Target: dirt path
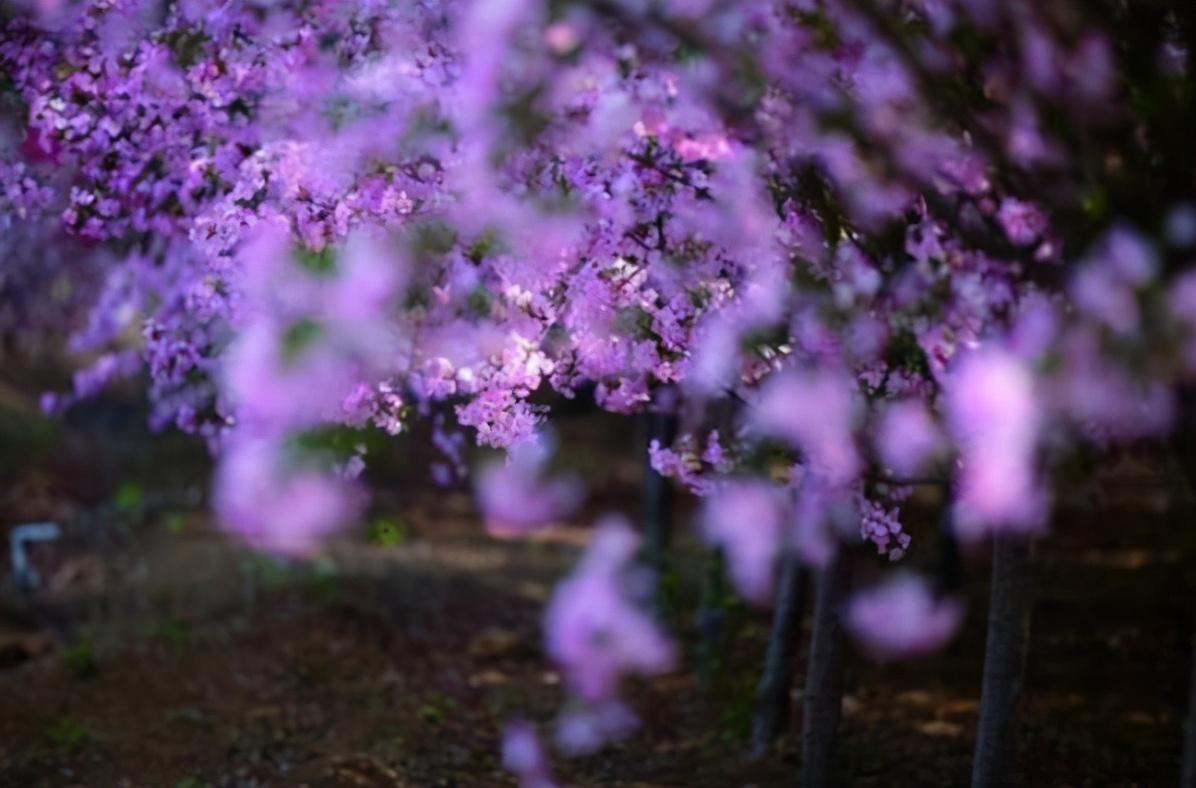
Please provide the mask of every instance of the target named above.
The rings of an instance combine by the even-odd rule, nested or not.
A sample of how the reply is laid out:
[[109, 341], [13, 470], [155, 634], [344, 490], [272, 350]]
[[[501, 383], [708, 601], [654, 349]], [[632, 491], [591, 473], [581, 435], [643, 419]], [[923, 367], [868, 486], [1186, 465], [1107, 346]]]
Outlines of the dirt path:
[[[417, 502], [405, 515], [407, 534], [397, 547], [340, 543], [317, 565], [288, 569], [237, 551], [195, 519], [182, 528], [148, 524], [136, 554], [107, 567], [102, 590], [69, 591], [22, 612], [23, 631], [10, 604], [7, 631], [45, 638], [43, 654], [10, 661], [0, 673], [0, 786], [485, 786], [509, 784], [496, 759], [502, 722], [516, 715], [547, 723], [559, 709], [564, 693], [540, 651], [539, 612], [556, 576], [571, 564], [585, 533], [569, 528], [549, 540], [531, 544], [492, 541], [480, 535], [467, 498], [459, 494]], [[1166, 785], [1175, 783], [1194, 577], [1175, 546], [1173, 518], [1135, 506], [1101, 514], [1134, 527], [1092, 529], [1090, 512], [1064, 512], [1054, 535], [1039, 545], [1022, 756], [1028, 785]], [[843, 772], [852, 786], [950, 786], [966, 783], [984, 624], [982, 555], [970, 564], [971, 615], [964, 635], [942, 655], [917, 663], [881, 666], [851, 655], [841, 751]], [[736, 638], [713, 690], [700, 692], [689, 669], [628, 690], [645, 724], [640, 736], [595, 756], [556, 762], [562, 781], [575, 785], [792, 785], [796, 769], [794, 736], [762, 764], [745, 760], [743, 737], [766, 619], [760, 612], [735, 613]], [[692, 654], [691, 613], [678, 619]]]

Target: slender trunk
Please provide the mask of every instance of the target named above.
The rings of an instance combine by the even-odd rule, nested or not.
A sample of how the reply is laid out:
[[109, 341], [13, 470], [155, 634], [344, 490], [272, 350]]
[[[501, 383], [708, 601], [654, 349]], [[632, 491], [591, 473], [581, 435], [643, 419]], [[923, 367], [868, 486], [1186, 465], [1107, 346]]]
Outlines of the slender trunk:
[[[1180, 403], [1180, 418], [1173, 445], [1187, 481], [1190, 493], [1196, 496], [1196, 389], [1190, 386], [1182, 386], [1177, 392]], [[1184, 723], [1182, 768], [1180, 785], [1184, 788], [1196, 788], [1196, 634], [1192, 639], [1192, 669], [1189, 688], [1188, 715]]]
[[1193, 652], [1192, 663], [1192, 671], [1190, 679], [1188, 707], [1188, 715], [1184, 725], [1183, 758], [1181, 780], [1180, 785], [1184, 788], [1196, 788], [1196, 635], [1192, 641]]
[[994, 539], [990, 605], [983, 672], [981, 700], [971, 782], [973, 788], [1016, 785], [1021, 781], [1017, 765], [1016, 714], [1022, 687], [1026, 657], [1029, 616], [1028, 590], [1029, 543], [1023, 538], [1012, 535], [998, 535]]
[[710, 693], [714, 688], [716, 679], [722, 674], [727, 644], [731, 597], [725, 572], [725, 561], [722, 549], [716, 548], [709, 552], [697, 617], [698, 641], [696, 649], [698, 685], [702, 693]]
[[963, 583], [958, 540], [955, 533], [954, 518], [954, 510], [951, 502], [948, 498], [944, 503], [939, 521], [938, 532], [939, 557], [937, 570], [939, 590], [946, 594], [958, 591]]
[[760, 758], [766, 755], [790, 717], [790, 694], [793, 681], [797, 648], [801, 626], [807, 573], [796, 555], [791, 551], [783, 560], [781, 576], [776, 592], [772, 626], [766, 652], [764, 667], [756, 692], [752, 731], [751, 750], [753, 757]]
[[824, 788], [835, 784], [835, 757], [837, 730], [841, 714], [844, 669], [842, 608], [850, 571], [850, 556], [841, 547], [832, 561], [817, 574], [815, 608], [803, 708], [801, 785], [811, 788]]
[[[656, 576], [655, 606], [659, 617], [664, 618], [669, 608], [669, 586], [667, 550], [670, 539], [670, 524], [673, 494], [669, 481], [654, 469], [645, 449], [644, 482], [644, 519], [643, 523], [646, 557]], [[646, 414], [647, 442], [658, 441], [662, 447], [669, 447], [676, 436], [676, 416], [671, 407], [664, 403]]]

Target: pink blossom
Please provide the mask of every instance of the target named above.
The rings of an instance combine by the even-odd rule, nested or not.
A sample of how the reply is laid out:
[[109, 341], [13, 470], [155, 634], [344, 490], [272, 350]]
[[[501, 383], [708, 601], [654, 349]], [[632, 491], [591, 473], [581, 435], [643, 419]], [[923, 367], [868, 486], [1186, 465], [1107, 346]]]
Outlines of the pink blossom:
[[306, 555], [315, 550], [321, 541], [338, 528], [352, 521], [360, 509], [363, 498], [355, 484], [342, 476], [293, 466], [295, 459], [287, 456], [283, 447], [264, 440], [237, 441], [226, 448], [217, 470], [214, 495], [215, 510], [222, 524], [239, 535], [255, 548], [285, 555]]
[[632, 711], [618, 699], [607, 699], [594, 704], [585, 704], [568, 710], [557, 720], [555, 739], [561, 750], [571, 755], [581, 755], [595, 752], [609, 742], [625, 738], [633, 732], [638, 725], [638, 720]]
[[1045, 215], [1036, 205], [1010, 197], [1003, 199], [998, 210], [997, 219], [1011, 242], [1018, 246], [1029, 246], [1039, 239], [1047, 228], [1048, 223]]
[[853, 635], [870, 654], [881, 660], [910, 658], [934, 653], [944, 647], [956, 633], [963, 619], [964, 610], [961, 602], [951, 597], [937, 596], [923, 579], [913, 574], [901, 573], [882, 584], [857, 594], [849, 601], [846, 613], [846, 625]]
[[941, 438], [938, 429], [924, 405], [916, 400], [904, 400], [888, 405], [884, 410], [877, 432], [877, 449], [881, 460], [898, 475], [911, 476], [925, 469], [927, 463], [940, 448]]
[[504, 726], [501, 755], [503, 767], [518, 779], [520, 788], [555, 788], [556, 783], [552, 779], [547, 757], [534, 727], [525, 721], [513, 721]]
[[772, 585], [776, 561], [782, 547], [785, 512], [783, 495], [780, 489], [764, 481], [736, 480], [719, 484], [706, 499], [700, 517], [700, 526], [707, 541], [726, 550], [731, 576], [737, 589], [746, 598], [757, 603], [767, 603]]
[[986, 349], [967, 355], [952, 371], [947, 384], [947, 412], [951, 432], [960, 448], [961, 473], [956, 503], [956, 525], [962, 536], [976, 539], [991, 530], [1007, 528], [1023, 532], [1040, 526], [1046, 503], [1035, 471], [1035, 453], [1041, 416], [1041, 405], [1030, 370], [1017, 358], [999, 349]]
[[571, 514], [582, 499], [582, 481], [575, 476], [567, 475], [545, 478], [545, 468], [554, 443], [544, 432], [511, 447], [505, 460], [487, 465], [479, 472], [476, 485], [478, 501], [484, 515], [487, 530], [494, 536], [507, 537], [522, 536]]
[[649, 612], [637, 602], [648, 590], [648, 576], [636, 571], [631, 562], [640, 541], [625, 520], [619, 517], [608, 517], [596, 524], [590, 543], [578, 567], [556, 589], [549, 604], [545, 619], [546, 647], [551, 658], [561, 667], [568, 685], [584, 699], [593, 702], [612, 697], [621, 675], [628, 673], [651, 675], [666, 672], [672, 668], [676, 657], [675, 647], [660, 630]]
[[847, 376], [834, 372], [792, 370], [772, 376], [763, 387], [751, 415], [752, 424], [758, 432], [786, 440], [806, 453], [810, 471], [824, 475], [832, 485], [844, 484], [857, 473], [859, 462], [853, 439], [857, 408], [854, 387]]

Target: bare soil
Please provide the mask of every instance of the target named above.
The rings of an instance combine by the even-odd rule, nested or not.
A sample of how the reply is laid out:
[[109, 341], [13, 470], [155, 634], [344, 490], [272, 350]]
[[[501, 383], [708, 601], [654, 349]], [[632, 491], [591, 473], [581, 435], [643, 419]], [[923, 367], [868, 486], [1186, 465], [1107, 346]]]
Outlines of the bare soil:
[[[497, 760], [502, 724], [517, 715], [549, 726], [566, 696], [541, 649], [540, 613], [555, 581], [573, 563], [585, 538], [584, 526], [569, 525], [533, 542], [496, 541], [483, 534], [467, 492], [427, 489], [390, 502], [402, 533], [398, 544], [383, 546], [349, 535], [312, 564], [284, 565], [243, 552], [210, 527], [201, 513], [162, 513], [117, 530], [102, 549], [92, 540], [66, 544], [54, 559], [54, 588], [23, 597], [7, 591], [0, 609], [0, 786], [495, 786], [512, 784]], [[1092, 499], [1064, 502], [1049, 534], [1035, 545], [1034, 602], [1018, 757], [1026, 786], [1160, 786], [1176, 784], [1196, 584], [1190, 500], [1173, 494], [1169, 475], [1095, 485]], [[698, 546], [681, 538], [673, 559], [682, 568], [672, 622], [685, 646], [685, 664], [674, 674], [629, 685], [626, 694], [644, 722], [639, 734], [596, 755], [553, 762], [564, 785], [756, 786], [797, 784], [799, 717], [771, 757], [754, 763], [745, 756], [751, 697], [768, 622], [767, 613], [734, 606], [727, 611], [727, 638], [709, 686], [698, 686], [701, 660], [694, 615], [705, 560]], [[947, 651], [922, 661], [882, 665], [851, 651], [839, 752], [843, 783], [861, 786], [955, 786], [967, 784], [985, 627], [986, 558], [981, 551], [965, 556], [965, 590], [971, 610], [965, 630]], [[614, 471], [596, 493], [597, 507], [636, 510], [636, 463], [592, 460]], [[914, 564], [931, 562], [932, 520], [914, 509]], [[855, 578], [863, 584], [881, 567], [862, 555]]]

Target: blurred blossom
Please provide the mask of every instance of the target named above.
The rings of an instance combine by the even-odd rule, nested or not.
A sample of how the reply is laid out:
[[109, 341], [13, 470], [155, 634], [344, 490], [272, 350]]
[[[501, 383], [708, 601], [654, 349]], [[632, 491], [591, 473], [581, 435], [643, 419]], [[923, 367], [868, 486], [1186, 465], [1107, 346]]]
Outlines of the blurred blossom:
[[1169, 211], [1165, 221], [1164, 234], [1170, 244], [1181, 249], [1189, 249], [1196, 245], [1196, 206], [1190, 203], [1182, 203], [1175, 206]]
[[1055, 151], [1042, 129], [1036, 112], [1028, 101], [1019, 100], [1012, 103], [1011, 116], [1006, 144], [1010, 154], [1022, 167], [1029, 167], [1055, 158]]
[[1180, 275], [1172, 284], [1168, 297], [1171, 316], [1180, 325], [1181, 333], [1180, 355], [1181, 360], [1189, 374], [1196, 373], [1196, 271], [1190, 271]]
[[708, 436], [706, 445], [701, 457], [703, 461], [717, 471], [726, 471], [729, 467], [729, 463], [725, 455], [725, 452], [720, 441], [720, 435], [718, 430], [712, 430]]
[[520, 788], [555, 788], [556, 783], [552, 779], [547, 757], [536, 730], [530, 723], [521, 720], [509, 722], [504, 728], [501, 755], [503, 767], [517, 779]]
[[714, 488], [705, 500], [699, 521], [703, 535], [709, 543], [722, 547], [726, 552], [731, 576], [739, 593], [759, 605], [769, 601], [777, 558], [782, 548], [786, 513], [782, 491], [770, 483], [753, 480], [735, 480], [721, 483]]
[[872, 542], [879, 554], [886, 556], [891, 561], [897, 561], [904, 557], [912, 540], [911, 536], [903, 531], [899, 507], [893, 506], [887, 508], [881, 502], [871, 499], [861, 493], [856, 495], [856, 505], [860, 522], [860, 532], [862, 537]]
[[1125, 440], [1161, 434], [1171, 425], [1175, 410], [1172, 389], [1162, 382], [1138, 379], [1120, 364], [1099, 352], [1101, 337], [1089, 327], [1074, 327], [1060, 340], [1059, 347], [1063, 371], [1052, 382], [1052, 397], [1086, 439], [1105, 445], [1111, 440]]
[[1073, 302], [1094, 321], [1106, 325], [1119, 334], [1129, 334], [1139, 326], [1139, 309], [1134, 293], [1123, 283], [1117, 280], [1107, 267], [1089, 266], [1078, 271], [1070, 285], [1070, 294]]
[[675, 647], [658, 627], [650, 612], [641, 606], [650, 591], [651, 577], [632, 563], [640, 541], [627, 522], [619, 517], [608, 517], [596, 524], [588, 547], [578, 567], [556, 589], [549, 604], [545, 619], [546, 648], [549, 655], [561, 668], [567, 685], [585, 701], [596, 702], [614, 697], [620, 675], [630, 673], [652, 675], [672, 670], [676, 655]]
[[853, 439], [857, 408], [855, 389], [851, 381], [844, 375], [832, 371], [794, 370], [773, 375], [764, 385], [750, 417], [753, 427], [761, 434], [784, 439], [807, 454], [808, 470], [824, 475], [831, 484], [844, 484], [857, 473], [859, 463]]
[[1116, 62], [1108, 39], [1104, 34], [1090, 33], [1083, 37], [1070, 55], [1066, 68], [1069, 86], [1074, 86], [1078, 91], [1080, 98], [1087, 101], [1098, 101], [1105, 100], [1113, 90], [1118, 74]]
[[1154, 279], [1158, 268], [1157, 254], [1152, 244], [1137, 231], [1123, 225], [1118, 225], [1109, 230], [1098, 243], [1086, 262], [1091, 265], [1096, 265], [1106, 270], [1118, 281], [1135, 288], [1144, 286]]
[[1038, 207], [1030, 203], [1013, 198], [1006, 198], [1001, 202], [997, 215], [998, 221], [1011, 242], [1018, 246], [1029, 246], [1041, 237], [1048, 225], [1046, 217]]
[[237, 409], [242, 424], [249, 429], [286, 429], [308, 427], [322, 421], [334, 419], [341, 406], [361, 381], [359, 367], [329, 344], [325, 325], [301, 320], [286, 328], [269, 321], [261, 321], [245, 328], [231, 347], [225, 360], [222, 381], [226, 394]]
[[1054, 303], [1044, 296], [1032, 294], [1022, 301], [1009, 337], [1010, 349], [1020, 357], [1029, 361], [1037, 360], [1047, 353], [1059, 332], [1059, 315]]
[[941, 447], [941, 437], [938, 429], [926, 408], [921, 402], [914, 400], [904, 400], [887, 406], [883, 412], [877, 433], [877, 449], [882, 462], [899, 475], [912, 476], [925, 469], [928, 462]]
[[314, 551], [322, 540], [339, 528], [351, 523], [359, 512], [364, 499], [359, 488], [350, 480], [331, 471], [326, 473], [300, 466], [284, 447], [266, 440], [236, 441], [226, 447], [220, 459], [214, 484], [214, 507], [221, 524], [245, 539], [254, 548], [284, 555], [307, 555]]
[[1085, 258], [1070, 287], [1072, 299], [1092, 320], [1106, 325], [1118, 333], [1127, 334], [1138, 328], [1140, 317], [1136, 291], [1144, 287], [1154, 279], [1158, 266], [1157, 255], [1152, 245], [1136, 231], [1124, 226], [1115, 226], [1102, 237]]
[[929, 655], [941, 649], [954, 637], [963, 619], [964, 611], [962, 603], [955, 598], [937, 595], [923, 578], [909, 573], [899, 573], [882, 584], [854, 595], [847, 605], [846, 626], [867, 652], [881, 660], [901, 659]]
[[843, 496], [842, 491], [829, 491], [819, 478], [808, 476], [802, 466], [795, 466], [791, 483], [796, 489], [795, 504], [790, 525], [793, 548], [804, 561], [812, 566], [825, 567], [834, 556], [839, 547], [840, 538], [833, 520], [833, 512]]
[[134, 350], [114, 353], [105, 353], [100, 356], [90, 365], [74, 373], [73, 378], [74, 394], [76, 398], [84, 399], [92, 397], [114, 380], [128, 377], [136, 373], [140, 366], [140, 359]]
[[733, 325], [716, 315], [705, 323], [695, 338], [695, 346], [690, 372], [686, 379], [687, 384], [698, 394], [708, 396], [717, 395], [737, 383], [737, 372], [740, 361], [739, 336]]
[[1036, 477], [1036, 447], [1041, 419], [1041, 403], [1030, 371], [1017, 357], [991, 347], [964, 356], [947, 380], [946, 407], [950, 430], [960, 450], [960, 470], [956, 503], [956, 526], [962, 537], [976, 539], [993, 530], [1008, 529], [1026, 531], [1040, 527], [1045, 510], [1045, 496]]
[[478, 501], [484, 516], [487, 530], [494, 536], [509, 537], [522, 536], [571, 514], [582, 501], [583, 485], [581, 479], [570, 474], [545, 479], [546, 467], [556, 443], [547, 433], [541, 432], [511, 447], [504, 461], [491, 462], [478, 473], [476, 488]]
[[555, 739], [559, 748], [569, 755], [583, 755], [596, 752], [609, 742], [626, 738], [638, 725], [638, 719], [625, 704], [616, 699], [608, 699], [592, 704], [581, 704], [564, 712], [556, 723]]

